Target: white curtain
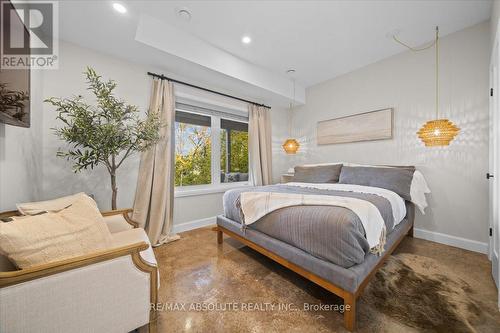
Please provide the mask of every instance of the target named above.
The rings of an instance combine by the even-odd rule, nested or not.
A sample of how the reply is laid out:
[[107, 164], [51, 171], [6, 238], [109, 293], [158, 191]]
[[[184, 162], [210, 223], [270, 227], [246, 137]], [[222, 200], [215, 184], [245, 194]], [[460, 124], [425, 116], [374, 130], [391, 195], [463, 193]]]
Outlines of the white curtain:
[[256, 186], [272, 184], [272, 157], [271, 134], [271, 128], [270, 109], [265, 107], [249, 104], [249, 144], [249, 183]]
[[150, 101], [149, 112], [159, 112], [163, 125], [160, 129], [161, 140], [152, 148], [142, 153], [140, 162], [138, 179], [135, 196], [132, 219], [145, 229], [154, 247], [180, 238], [172, 233], [174, 193], [175, 162], [174, 161], [175, 101], [173, 85], [170, 81], [154, 79], [152, 85], [152, 91]]

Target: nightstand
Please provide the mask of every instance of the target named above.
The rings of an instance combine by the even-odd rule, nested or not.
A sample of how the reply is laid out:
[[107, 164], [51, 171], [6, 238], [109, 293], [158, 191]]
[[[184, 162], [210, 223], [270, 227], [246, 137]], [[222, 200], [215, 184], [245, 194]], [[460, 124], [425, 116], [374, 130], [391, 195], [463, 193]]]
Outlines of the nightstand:
[[285, 174], [282, 174], [281, 177], [281, 183], [285, 183], [293, 181], [293, 176], [295, 175], [291, 174], [288, 174], [289, 173]]

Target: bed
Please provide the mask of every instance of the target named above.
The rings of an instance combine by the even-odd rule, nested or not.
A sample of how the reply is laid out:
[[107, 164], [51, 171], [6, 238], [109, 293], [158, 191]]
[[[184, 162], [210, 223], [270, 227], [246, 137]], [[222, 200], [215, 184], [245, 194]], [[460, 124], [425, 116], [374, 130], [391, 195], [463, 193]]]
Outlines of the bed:
[[[336, 169], [323, 166], [306, 166], [295, 168], [294, 181], [284, 184], [234, 189], [224, 193], [224, 214], [217, 217], [217, 242], [222, 245], [223, 233], [240, 241], [251, 248], [290, 269], [344, 299], [344, 326], [351, 332], [355, 327], [356, 300], [378, 268], [394, 250], [407, 234], [412, 236], [415, 212], [415, 201], [421, 210], [425, 209], [425, 193], [430, 192], [421, 174], [416, 172], [414, 167], [367, 167], [344, 164], [336, 164]], [[302, 172], [300, 168], [305, 168], [306, 178]]]

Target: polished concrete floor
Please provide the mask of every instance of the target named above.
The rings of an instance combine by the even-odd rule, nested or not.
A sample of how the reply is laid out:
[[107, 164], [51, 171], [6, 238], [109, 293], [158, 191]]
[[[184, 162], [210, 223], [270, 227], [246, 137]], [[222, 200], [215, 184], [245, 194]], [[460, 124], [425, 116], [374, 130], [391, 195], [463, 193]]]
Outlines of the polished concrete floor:
[[[182, 233], [180, 240], [155, 249], [161, 276], [160, 282], [158, 332], [344, 332], [342, 316], [335, 307], [342, 304], [341, 299], [243, 245], [235, 240], [225, 237], [223, 246], [217, 246], [215, 233], [209, 227]], [[486, 315], [463, 331], [500, 332], [500, 315], [498, 311], [496, 291], [490, 272], [491, 266], [485, 255], [422, 240], [406, 237], [394, 254], [413, 254], [435, 263], [442, 273], [460, 277], [471, 288], [467, 292], [478, 302], [480, 311]], [[362, 296], [357, 306], [357, 332], [397, 332], [440, 331], [436, 329], [419, 329], [405, 325], [405, 319], [379, 310], [368, 296]], [[319, 308], [320, 304], [330, 304], [330, 309]]]

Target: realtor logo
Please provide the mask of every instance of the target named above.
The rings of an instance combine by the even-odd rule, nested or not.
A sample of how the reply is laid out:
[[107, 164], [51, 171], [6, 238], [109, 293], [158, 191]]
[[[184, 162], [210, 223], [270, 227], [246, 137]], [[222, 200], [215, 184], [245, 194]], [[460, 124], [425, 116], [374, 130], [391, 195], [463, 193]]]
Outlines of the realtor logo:
[[24, 69], [28, 68], [43, 69], [58, 69], [58, 5], [57, 1], [9, 1], [1, 0], [1, 57], [0, 68], [13, 69]]

